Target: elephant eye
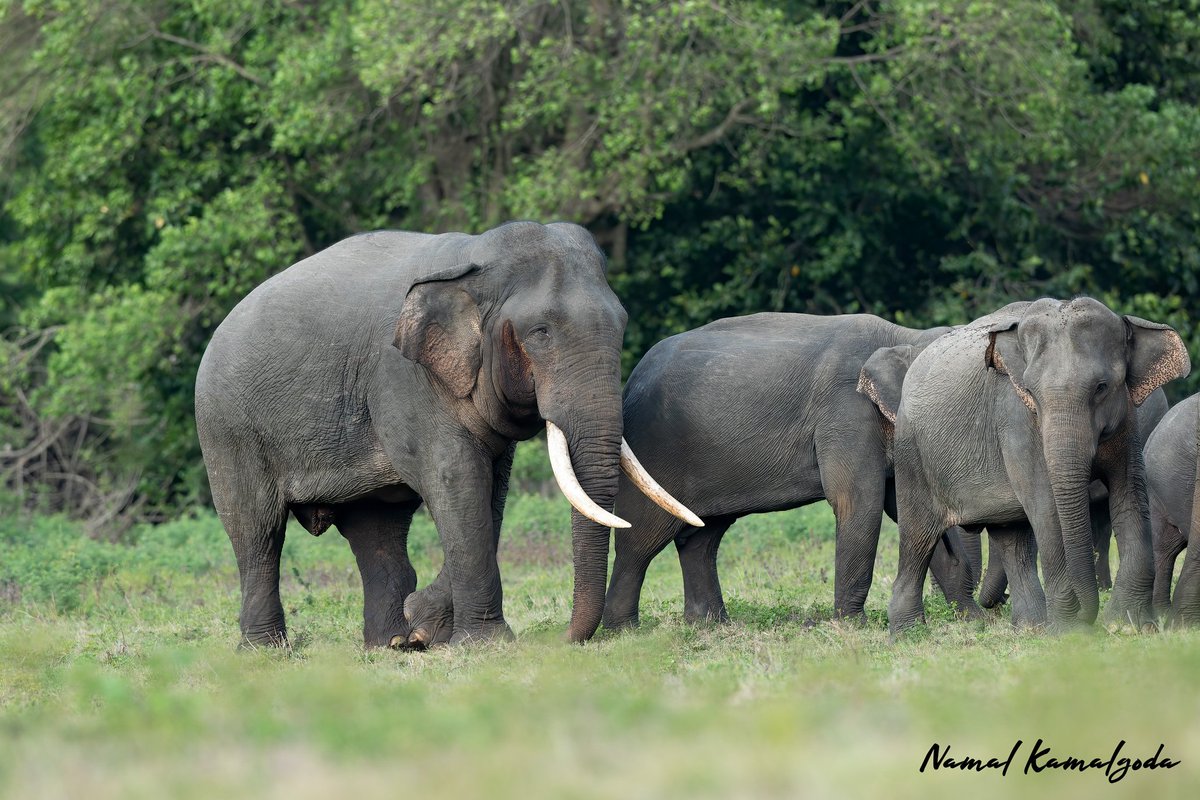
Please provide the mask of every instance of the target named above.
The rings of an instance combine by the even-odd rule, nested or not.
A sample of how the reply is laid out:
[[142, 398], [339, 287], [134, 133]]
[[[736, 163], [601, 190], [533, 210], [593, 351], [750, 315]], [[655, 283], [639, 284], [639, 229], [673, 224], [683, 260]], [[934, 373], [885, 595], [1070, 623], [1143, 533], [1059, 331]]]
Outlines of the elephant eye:
[[1094, 396], [1097, 398], [1101, 397], [1108, 389], [1108, 383], [1102, 381], [1097, 385]]
[[529, 329], [526, 335], [526, 339], [544, 339], [549, 337], [549, 329], [547, 325], [543, 324], [538, 324]]

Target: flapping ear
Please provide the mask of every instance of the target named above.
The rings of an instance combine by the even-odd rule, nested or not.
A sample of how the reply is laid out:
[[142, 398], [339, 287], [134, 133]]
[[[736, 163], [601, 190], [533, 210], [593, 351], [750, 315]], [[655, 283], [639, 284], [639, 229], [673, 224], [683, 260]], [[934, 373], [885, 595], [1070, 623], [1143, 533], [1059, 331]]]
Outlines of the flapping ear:
[[923, 348], [916, 348], [910, 345], [877, 349], [861, 368], [857, 391], [869, 397], [890, 425], [895, 424], [902, 394], [904, 378], [912, 361]]
[[463, 264], [441, 271], [414, 284], [408, 292], [396, 327], [394, 344], [405, 357], [424, 366], [457, 397], [466, 398], [474, 387], [481, 364], [481, 313], [475, 300], [458, 281], [478, 268], [472, 264]]
[[1124, 319], [1127, 332], [1127, 359], [1126, 382], [1135, 406], [1139, 406], [1158, 388], [1173, 379], [1187, 376], [1190, 371], [1190, 358], [1180, 336], [1169, 326], [1126, 315]]
[[1024, 405], [1036, 414], [1037, 409], [1035, 401], [1025, 386], [1024, 377], [1026, 362], [1017, 334], [1017, 321], [1013, 319], [1004, 319], [985, 328], [989, 336], [989, 342], [985, 355], [986, 366], [1010, 378], [1011, 384]]

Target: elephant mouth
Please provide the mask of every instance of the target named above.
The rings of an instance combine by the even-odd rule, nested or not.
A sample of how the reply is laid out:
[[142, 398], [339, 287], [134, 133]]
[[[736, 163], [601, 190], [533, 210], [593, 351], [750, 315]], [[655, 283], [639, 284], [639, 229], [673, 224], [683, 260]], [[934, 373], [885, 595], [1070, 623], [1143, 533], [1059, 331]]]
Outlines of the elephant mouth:
[[[547, 445], [554, 475], [561, 491], [575, 509], [582, 515], [603, 526], [613, 528], [630, 528], [630, 523], [601, 507], [590, 498], [582, 487], [574, 471], [565, 434], [554, 422], [546, 421]], [[672, 515], [696, 527], [703, 527], [704, 523], [699, 517], [672, 496], [644, 469], [622, 436], [620, 462], [623, 470], [638, 489], [656, 504]]]

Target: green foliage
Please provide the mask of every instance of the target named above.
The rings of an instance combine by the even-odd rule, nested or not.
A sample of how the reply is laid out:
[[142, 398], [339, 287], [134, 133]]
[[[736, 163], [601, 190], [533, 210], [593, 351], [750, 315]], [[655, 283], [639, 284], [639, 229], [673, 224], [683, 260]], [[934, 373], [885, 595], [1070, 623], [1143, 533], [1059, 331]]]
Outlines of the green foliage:
[[61, 517], [28, 517], [13, 515], [0, 528], [0, 548], [5, 553], [0, 565], [0, 595], [12, 601], [46, 605], [57, 612], [71, 612], [77, 610], [91, 592], [98, 591], [103, 582], [111, 573], [117, 559], [116, 546], [107, 543], [95, 541], [83, 535], [80, 526]]
[[[723, 316], [763, 310], [878, 313], [913, 326], [964, 322], [1015, 298], [1091, 293], [1121, 310], [1173, 322], [1200, 354], [1192, 324], [1199, 292], [1200, 15], [1196, 0], [893, 0], [874, 2], [548, 2], [151, 0], [8, 1], [0, 11], [0, 474], [27, 507], [70, 510], [107, 529], [207, 499], [190, 406], [195, 372], [208, 337], [236, 302], [265, 277], [351, 233], [379, 227], [479, 231], [509, 218], [568, 219], [587, 225], [610, 255], [612, 282], [630, 311], [625, 368], [660, 338]], [[548, 477], [527, 447], [518, 453], [513, 481], [536, 490]], [[1200, 372], [1171, 391], [1176, 398], [1200, 386]]]

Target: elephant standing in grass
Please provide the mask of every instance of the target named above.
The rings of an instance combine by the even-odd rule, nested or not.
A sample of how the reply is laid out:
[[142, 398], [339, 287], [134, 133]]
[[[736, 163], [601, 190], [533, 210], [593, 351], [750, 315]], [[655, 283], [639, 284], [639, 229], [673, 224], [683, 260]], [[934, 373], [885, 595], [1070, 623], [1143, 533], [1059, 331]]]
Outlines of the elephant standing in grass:
[[[627, 382], [624, 407], [624, 434], [662, 484], [704, 520], [705, 528], [691, 527], [650, 504], [630, 481], [620, 480], [615, 510], [632, 525], [615, 533], [615, 564], [605, 603], [604, 625], [613, 629], [637, 624], [640, 591], [649, 562], [674, 540], [683, 572], [685, 619], [695, 621], [728, 619], [715, 564], [721, 538], [735, 520], [747, 514], [784, 510], [827, 498], [836, 516], [834, 611], [838, 616], [865, 620], [864, 605], [872, 580], [881, 519], [891, 491], [889, 451], [890, 424], [856, 388], [862, 361], [882, 346], [928, 343], [949, 329], [911, 330], [865, 314], [827, 317], [798, 314], [766, 313], [720, 320], [655, 344], [635, 369]], [[977, 612], [956, 533], [947, 534], [953, 554], [942, 547], [935, 567], [948, 598], [966, 612]]]
[[888, 614], [893, 634], [922, 620], [921, 589], [938, 536], [950, 525], [988, 525], [991, 540], [1009, 535], [1009, 549], [1025, 552], [1010, 565], [1009, 579], [1032, 589], [1038, 579], [1028, 534], [1032, 528], [1044, 578], [1049, 621], [1056, 630], [1095, 621], [1099, 603], [1089, 511], [1089, 487], [1094, 477], [1105, 483], [1121, 562], [1106, 613], [1114, 621], [1130, 620], [1136, 627], [1151, 622], [1152, 553], [1143, 464], [1135, 410], [1160, 386], [1191, 371], [1187, 353], [1179, 336], [1168, 326], [1117, 315], [1093, 298], [1081, 298], [1065, 303], [1050, 299], [1011, 304], [933, 342], [913, 360], [906, 374], [895, 429], [895, 469], [900, 531], [900, 560]]
[[[366, 646], [419, 645], [512, 635], [504, 617], [496, 551], [515, 441], [527, 439], [546, 426], [559, 482], [576, 508], [607, 525], [621, 523], [608, 512], [616, 492], [622, 448], [620, 357], [626, 314], [607, 283], [605, 259], [586, 230], [574, 224], [510, 223], [480, 235], [375, 232], [346, 239], [274, 276], [245, 297], [217, 329], [202, 361], [196, 381], [196, 422], [216, 507], [233, 545], [241, 579], [243, 641], [256, 644], [283, 644], [287, 636], [279, 591], [280, 554], [289, 510], [314, 535], [334, 524], [349, 542], [360, 568], [364, 593], [364, 639]], [[428, 505], [445, 553], [445, 566], [432, 585], [414, 595], [416, 576], [407, 556], [406, 539], [412, 516], [422, 501]], [[609, 537], [581, 525], [578, 510], [573, 524], [577, 573], [605, 569]], [[576, 602], [575, 614], [587, 613], [586, 603]]]
[[[1112, 589], [1109, 553], [1112, 531], [1108, 500], [1109, 496], [1107, 486], [1095, 479], [1089, 487], [1089, 510], [1095, 554], [1097, 583], [1100, 589]], [[974, 536], [968, 535], [963, 537], [967, 551], [971, 554], [973, 575], [982, 576], [982, 586], [979, 596], [980, 606], [990, 608], [1003, 602], [1005, 598], [1004, 592], [1007, 585], [1007, 576], [1001, 559], [990, 559], [986, 573], [982, 573], [982, 555]], [[1144, 442], [1168, 411], [1168, 401], [1162, 389], [1156, 389], [1136, 411], [1139, 439]]]
[[[1192, 395], [1173, 408], [1149, 437], [1144, 451], [1155, 553], [1154, 605], [1157, 613], [1193, 626], [1200, 623], [1200, 484], [1200, 395]], [[1176, 559], [1186, 546], [1187, 552], [1172, 601], [1171, 587]]]

